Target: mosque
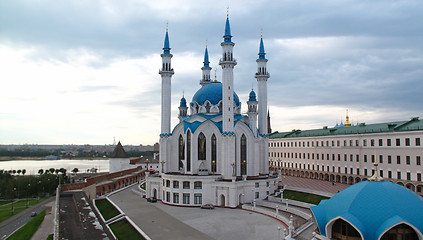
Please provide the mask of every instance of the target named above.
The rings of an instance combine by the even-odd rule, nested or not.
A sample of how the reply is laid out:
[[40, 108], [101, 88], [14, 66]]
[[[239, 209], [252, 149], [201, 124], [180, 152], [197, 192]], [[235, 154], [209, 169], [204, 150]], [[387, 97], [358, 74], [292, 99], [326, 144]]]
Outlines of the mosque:
[[211, 69], [206, 45], [202, 70], [201, 88], [194, 94], [190, 103], [183, 97], [180, 101], [179, 110], [179, 123], [171, 130], [171, 79], [174, 71], [171, 65], [172, 56], [167, 29], [165, 36], [162, 58], [162, 67], [160, 71], [162, 88], [161, 97], [161, 117], [160, 156], [161, 174], [147, 177], [146, 197], [155, 197], [163, 202], [171, 205], [192, 206], [200, 206], [204, 204], [210, 204], [228, 207], [236, 207], [240, 204], [265, 198], [277, 189], [278, 177], [269, 175], [268, 146], [267, 95], [267, 81], [269, 77], [266, 67], [268, 61], [265, 56], [263, 40], [261, 36], [257, 64], [257, 72], [254, 77], [258, 80], [258, 95], [252, 89], [247, 102], [248, 110], [246, 115], [241, 114], [241, 102], [234, 90], [234, 68], [237, 64], [233, 54], [233, 49], [235, 44], [232, 40], [229, 18], [227, 16], [222, 45], [222, 56], [218, 64], [222, 67], [222, 81], [212, 80], [210, 76]]

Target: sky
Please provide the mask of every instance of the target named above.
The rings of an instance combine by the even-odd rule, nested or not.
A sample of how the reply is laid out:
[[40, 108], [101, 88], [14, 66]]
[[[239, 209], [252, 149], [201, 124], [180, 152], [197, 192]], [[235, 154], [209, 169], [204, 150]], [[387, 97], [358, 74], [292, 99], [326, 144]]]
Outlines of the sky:
[[268, 103], [273, 131], [285, 131], [331, 127], [345, 119], [346, 109], [353, 124], [360, 122], [373, 123], [403, 120], [423, 116], [423, 0], [278, 0], [219, 0], [211, 1], [195, 0], [165, 1], [123, 0], [74, 0], [61, 1], [47, 0], [0, 0], [0, 144], [112, 144], [114, 139], [125, 144], [153, 144], [159, 140], [160, 128], [160, 105], [161, 79], [159, 73], [164, 37], [168, 25], [174, 75], [172, 79], [172, 127], [177, 124], [179, 99], [184, 95], [189, 103], [199, 87], [206, 40], [213, 74], [216, 69], [217, 80], [221, 80], [222, 71], [218, 65], [228, 6], [235, 57], [238, 63], [234, 71], [234, 86], [242, 104], [242, 112], [246, 112], [248, 93], [258, 85], [254, 76], [261, 32], [263, 37], [270, 76], [268, 80]]

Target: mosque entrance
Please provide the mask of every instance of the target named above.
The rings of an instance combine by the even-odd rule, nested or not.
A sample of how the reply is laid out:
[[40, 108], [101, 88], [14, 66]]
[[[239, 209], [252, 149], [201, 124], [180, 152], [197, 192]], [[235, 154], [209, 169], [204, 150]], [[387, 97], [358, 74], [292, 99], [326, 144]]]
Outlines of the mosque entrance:
[[153, 197], [156, 198], [157, 198], [157, 190], [155, 189], [153, 189]]
[[220, 197], [220, 205], [221, 207], [225, 207], [225, 201], [226, 203], [225, 198], [225, 196], [222, 194]]

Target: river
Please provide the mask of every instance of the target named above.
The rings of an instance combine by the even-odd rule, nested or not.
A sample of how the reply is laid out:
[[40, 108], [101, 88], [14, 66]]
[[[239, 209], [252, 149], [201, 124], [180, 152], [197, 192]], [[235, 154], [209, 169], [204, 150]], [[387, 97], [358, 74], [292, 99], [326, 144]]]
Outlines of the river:
[[40, 168], [44, 170], [52, 168], [65, 168], [70, 173], [74, 168], [78, 168], [79, 172], [85, 172], [89, 169], [93, 168], [97, 168], [98, 170], [97, 172], [109, 172], [109, 160], [72, 160], [64, 159], [62, 160], [20, 160], [4, 161], [0, 161], [0, 170], [6, 170], [4, 171], [13, 170], [26, 169], [26, 175], [37, 175]]

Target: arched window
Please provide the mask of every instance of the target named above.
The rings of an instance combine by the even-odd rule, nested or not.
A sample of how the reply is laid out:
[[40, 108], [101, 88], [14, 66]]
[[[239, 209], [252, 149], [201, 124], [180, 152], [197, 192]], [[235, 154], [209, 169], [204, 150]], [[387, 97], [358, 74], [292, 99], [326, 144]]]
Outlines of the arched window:
[[201, 132], [198, 137], [198, 160], [206, 160], [206, 139], [203, 133]]
[[245, 135], [243, 134], [241, 137], [241, 147], [240, 145], [241, 151], [241, 175], [246, 175], [247, 173], [247, 139]]
[[187, 171], [191, 171], [191, 134], [189, 130], [187, 132], [187, 155], [186, 162], [187, 166], [186, 167]]
[[381, 240], [394, 240], [401, 239], [414, 240], [418, 240], [418, 237], [415, 231], [409, 226], [405, 224], [400, 224], [392, 228], [382, 236]]
[[332, 238], [335, 239], [340, 239], [357, 240], [361, 240], [361, 237], [358, 231], [352, 226], [347, 222], [341, 219], [337, 219], [339, 220], [336, 220], [332, 227]]
[[213, 173], [216, 172], [217, 168], [217, 142], [216, 137], [213, 133], [211, 140], [212, 141], [211, 156], [211, 163], [212, 165], [211, 170]]
[[178, 148], [179, 156], [179, 166], [178, 164], [179, 169], [182, 169], [183, 168], [183, 164], [182, 160], [186, 159], [185, 158], [185, 150], [184, 141], [182, 135], [179, 136], [178, 146], [179, 150]]

